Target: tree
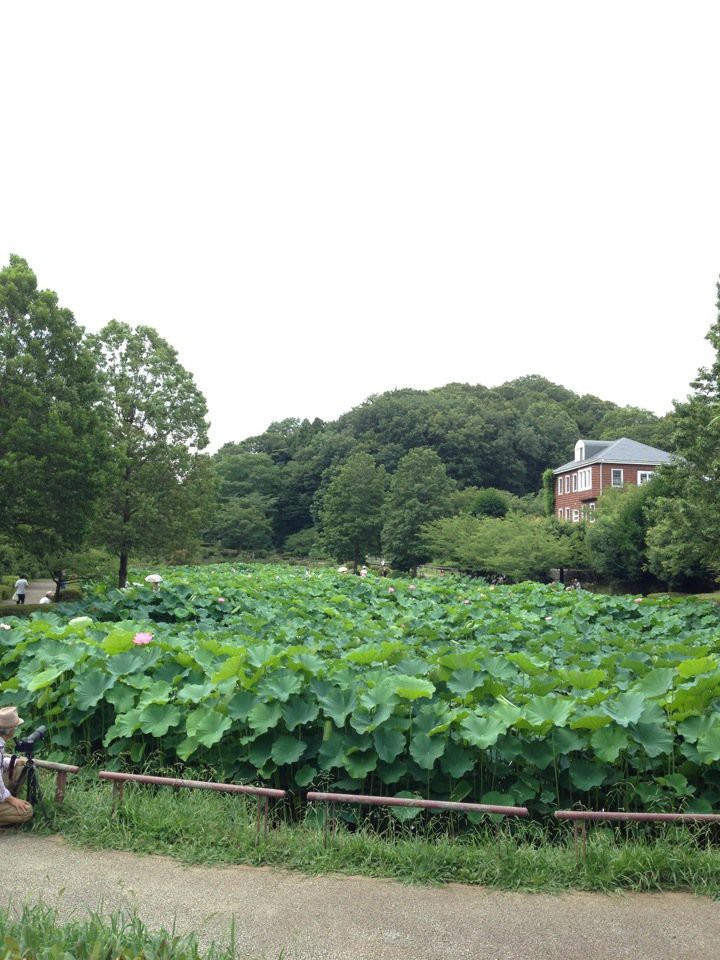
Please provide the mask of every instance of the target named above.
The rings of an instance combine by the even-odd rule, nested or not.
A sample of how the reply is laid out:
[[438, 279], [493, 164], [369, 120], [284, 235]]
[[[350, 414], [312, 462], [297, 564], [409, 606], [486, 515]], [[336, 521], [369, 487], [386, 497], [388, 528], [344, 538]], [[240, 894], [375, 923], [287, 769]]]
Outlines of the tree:
[[322, 497], [322, 502], [318, 513], [322, 545], [338, 560], [352, 559], [355, 570], [368, 553], [377, 552], [380, 546], [380, 534], [382, 522], [382, 509], [385, 491], [385, 469], [377, 466], [372, 456], [366, 453], [359, 452], [352, 455], [338, 468], [334, 471]]
[[452, 512], [452, 496], [455, 484], [448, 476], [444, 465], [436, 452], [425, 447], [412, 450], [399, 462], [397, 470], [391, 479], [389, 493], [385, 506], [385, 520], [382, 531], [383, 552], [391, 558], [392, 565], [402, 570], [415, 572], [419, 564], [428, 561], [431, 556], [421, 534], [423, 525]]
[[103, 464], [107, 451], [106, 426], [94, 355], [69, 309], [59, 307], [57, 295], [50, 290], [38, 290], [36, 277], [24, 259], [13, 255], [8, 266], [0, 272], [0, 528], [9, 540], [22, 547], [23, 551], [50, 562], [70, 549], [77, 549], [86, 538], [103, 482]]
[[494, 517], [498, 518], [503, 517], [508, 513], [510, 506], [509, 497], [505, 494], [495, 488], [485, 488], [480, 490], [475, 498], [472, 508], [472, 513], [477, 516]]
[[683, 580], [709, 575], [720, 576], [720, 283], [718, 283], [718, 318], [705, 336], [716, 352], [711, 366], [701, 368], [691, 385], [693, 392], [685, 403], [676, 404], [673, 420], [675, 427], [672, 439], [677, 459], [659, 472], [664, 487], [657, 495], [669, 496], [673, 501], [663, 513], [661, 502], [653, 504], [648, 512], [648, 564], [653, 572], [667, 582], [675, 584]]
[[554, 532], [551, 521], [544, 518], [512, 513], [505, 518], [484, 518], [465, 515], [437, 520], [423, 528], [423, 539], [433, 559], [439, 562], [455, 565], [470, 573], [479, 573], [487, 576], [502, 574], [514, 580], [535, 579], [546, 579], [551, 568], [568, 566], [572, 556], [572, 546], [569, 540]]
[[645, 539], [646, 527], [644, 508], [652, 483], [639, 487], [631, 486], [624, 489], [606, 490], [598, 500], [595, 522], [588, 526], [586, 540], [589, 559], [594, 570], [607, 582], [638, 581], [642, 579], [645, 571], [646, 549]]
[[178, 362], [176, 351], [153, 329], [143, 325], [135, 329], [113, 320], [93, 339], [111, 417], [112, 442], [111, 481], [97, 529], [102, 540], [119, 558], [118, 580], [121, 587], [127, 580], [129, 554], [140, 551], [164, 552], [191, 549], [195, 543], [214, 495], [208, 458], [198, 454], [207, 444], [206, 404], [190, 373]]

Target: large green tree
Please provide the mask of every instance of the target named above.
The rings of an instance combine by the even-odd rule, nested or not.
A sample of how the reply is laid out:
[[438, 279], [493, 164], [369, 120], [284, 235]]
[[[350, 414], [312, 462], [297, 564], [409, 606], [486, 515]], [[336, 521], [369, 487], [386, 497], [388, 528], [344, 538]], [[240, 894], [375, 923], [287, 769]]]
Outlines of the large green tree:
[[355, 570], [368, 554], [379, 551], [382, 520], [382, 509], [385, 492], [385, 469], [377, 466], [371, 455], [359, 452], [352, 455], [334, 471], [324, 492], [318, 514], [321, 542], [325, 549], [339, 560], [351, 559]]
[[99, 537], [119, 558], [118, 582], [122, 587], [127, 579], [129, 556], [134, 553], [169, 553], [194, 547], [214, 497], [208, 458], [199, 453], [207, 444], [206, 403], [192, 376], [178, 361], [176, 350], [152, 328], [143, 325], [136, 328], [113, 320], [93, 339], [111, 417], [112, 442], [111, 481], [98, 526]]
[[24, 552], [46, 561], [62, 563], [63, 554], [80, 546], [88, 531], [102, 486], [103, 466], [107, 450], [106, 426], [94, 356], [70, 310], [60, 307], [55, 292], [38, 289], [36, 276], [24, 259], [12, 255], [8, 266], [0, 272], [0, 528], [7, 540], [21, 546]]
[[456, 485], [448, 475], [443, 462], [435, 451], [427, 448], [416, 448], [402, 458], [392, 479], [385, 505], [385, 519], [382, 531], [383, 552], [389, 557], [393, 566], [405, 571], [416, 571], [418, 565], [430, 559], [430, 554], [422, 536], [422, 527], [428, 522], [450, 514], [453, 509], [452, 495]]

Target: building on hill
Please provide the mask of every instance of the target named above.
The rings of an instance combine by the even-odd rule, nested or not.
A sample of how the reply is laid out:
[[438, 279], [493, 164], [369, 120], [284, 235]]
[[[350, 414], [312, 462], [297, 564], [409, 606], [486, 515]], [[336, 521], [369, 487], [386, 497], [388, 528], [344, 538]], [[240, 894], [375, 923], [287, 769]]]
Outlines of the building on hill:
[[558, 518], [576, 522], [583, 519], [593, 520], [596, 501], [605, 489], [629, 486], [639, 486], [649, 481], [657, 467], [670, 461], [672, 456], [667, 452], [626, 438], [610, 441], [600, 441], [581, 439], [576, 442], [574, 459], [554, 470], [555, 514]]

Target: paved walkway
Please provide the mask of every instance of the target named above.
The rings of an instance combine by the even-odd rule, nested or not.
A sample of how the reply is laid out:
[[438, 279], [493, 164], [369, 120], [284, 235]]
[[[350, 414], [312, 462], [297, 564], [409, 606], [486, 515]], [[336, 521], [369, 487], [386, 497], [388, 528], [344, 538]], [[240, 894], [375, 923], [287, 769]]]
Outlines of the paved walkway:
[[285, 960], [716, 960], [720, 955], [720, 903], [683, 893], [601, 895], [582, 893], [555, 895], [514, 893], [461, 885], [430, 888], [356, 877], [314, 877], [266, 868], [185, 866], [165, 857], [72, 848], [59, 838], [38, 837], [30, 833], [6, 830], [0, 834], [0, 857], [3, 879], [0, 903], [39, 899], [58, 907], [63, 915], [85, 916], [85, 910], [134, 908], [151, 929], [174, 924], [179, 932], [195, 931], [202, 943], [227, 943], [233, 917], [239, 957], [277, 960], [283, 950]]
[[[36, 604], [49, 591], [55, 592], [55, 583], [50, 579], [48, 580], [41, 580], [29, 581], [29, 585], [26, 594], [26, 603], [31, 604]], [[16, 606], [16, 602], [11, 600], [0, 602], [0, 606]], [[9, 611], [4, 611], [5, 615], [9, 615]]]

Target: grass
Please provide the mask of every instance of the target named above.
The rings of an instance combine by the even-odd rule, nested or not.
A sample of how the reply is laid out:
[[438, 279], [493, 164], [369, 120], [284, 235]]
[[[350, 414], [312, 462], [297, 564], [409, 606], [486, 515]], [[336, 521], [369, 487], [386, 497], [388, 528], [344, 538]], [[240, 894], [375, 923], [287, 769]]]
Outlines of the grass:
[[589, 826], [587, 865], [576, 859], [570, 826], [506, 821], [462, 828], [446, 814], [403, 824], [377, 811], [372, 825], [363, 819], [350, 831], [345, 824], [330, 832], [324, 844], [321, 810], [312, 808], [301, 822], [286, 822], [280, 809], [266, 838], [256, 833], [254, 800], [196, 791], [126, 785], [123, 805], [113, 813], [111, 786], [78, 776], [70, 784], [63, 807], [48, 826], [37, 816], [32, 829], [61, 834], [74, 845], [168, 855], [189, 863], [267, 865], [313, 874], [334, 873], [389, 878], [408, 883], [431, 884], [458, 882], [516, 890], [554, 892], [573, 889], [591, 891], [631, 890], [636, 891], [685, 890], [720, 898], [720, 851], [712, 842], [714, 836], [706, 826]]
[[3, 960], [45, 960], [49, 958], [81, 960], [187, 960], [242, 960], [234, 946], [234, 929], [230, 933], [230, 943], [226, 948], [213, 944], [202, 951], [194, 934], [178, 935], [172, 930], [151, 931], [135, 914], [89, 912], [86, 919], [63, 922], [55, 909], [41, 903], [25, 904], [19, 912], [9, 908], [0, 908], [0, 955]]

